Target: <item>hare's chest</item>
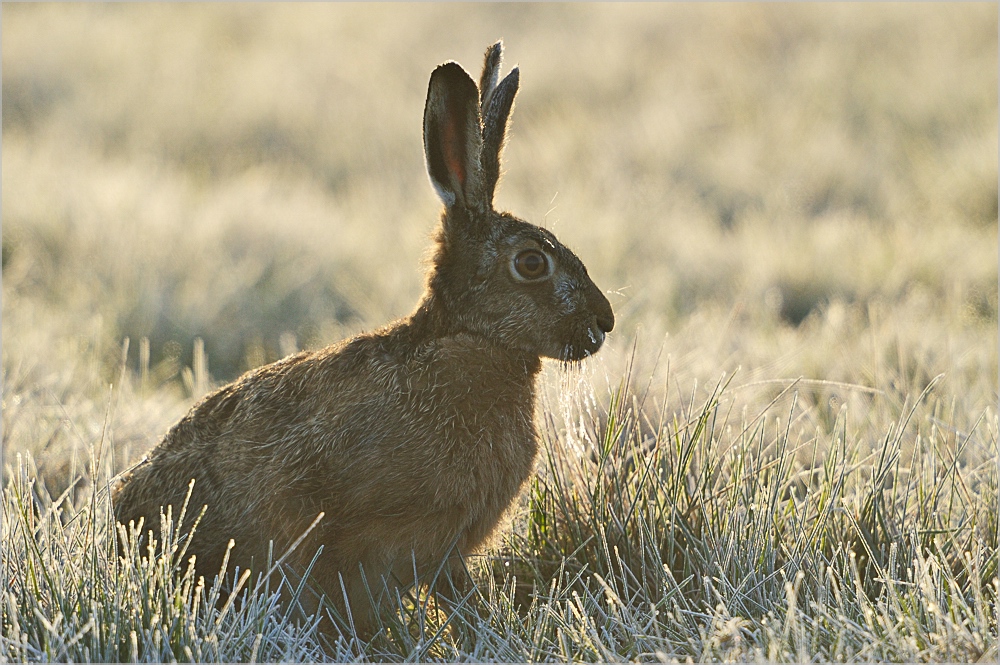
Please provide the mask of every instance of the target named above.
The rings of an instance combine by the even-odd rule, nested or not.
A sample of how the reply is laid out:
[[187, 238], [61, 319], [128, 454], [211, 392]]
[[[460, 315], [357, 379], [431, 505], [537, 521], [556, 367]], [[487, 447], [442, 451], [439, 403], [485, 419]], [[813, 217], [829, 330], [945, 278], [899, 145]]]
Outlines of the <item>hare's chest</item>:
[[534, 422], [533, 404], [528, 400], [516, 405], [510, 401], [506, 403], [496, 403], [472, 414], [460, 405], [442, 413], [432, 435], [435, 440], [440, 464], [447, 469], [446, 477], [453, 479], [451, 483], [439, 483], [438, 492], [449, 492], [456, 500], [467, 502], [509, 501], [530, 474], [533, 468], [538, 446]]
[[434, 451], [435, 460], [429, 460], [431, 466], [439, 466], [444, 472], [433, 483], [436, 504], [460, 504], [469, 514], [498, 517], [509, 505], [533, 470], [538, 447], [534, 418], [534, 392], [531, 380], [514, 381], [510, 376], [499, 376], [495, 373], [471, 374], [449, 380], [439, 380], [433, 388], [433, 396], [424, 397], [421, 401], [435, 404], [432, 423], [425, 431], [435, 442], [427, 448]]
[[464, 471], [473, 481], [473, 487], [484, 493], [494, 492], [504, 495], [516, 491], [532, 471], [538, 446], [531, 413], [509, 414], [505, 418], [496, 414], [478, 431], [478, 435], [460, 443], [454, 451], [453, 459], [457, 472]]
[[474, 437], [462, 436], [446, 443], [451, 452], [442, 460], [445, 473], [435, 476], [426, 488], [431, 520], [441, 520], [441, 532], [446, 534], [448, 543], [458, 542], [460, 549], [466, 552], [475, 550], [496, 530], [506, 512], [519, 495], [534, 469], [538, 446], [534, 429], [530, 422], [501, 422], [495, 413], [489, 426], [481, 428]]

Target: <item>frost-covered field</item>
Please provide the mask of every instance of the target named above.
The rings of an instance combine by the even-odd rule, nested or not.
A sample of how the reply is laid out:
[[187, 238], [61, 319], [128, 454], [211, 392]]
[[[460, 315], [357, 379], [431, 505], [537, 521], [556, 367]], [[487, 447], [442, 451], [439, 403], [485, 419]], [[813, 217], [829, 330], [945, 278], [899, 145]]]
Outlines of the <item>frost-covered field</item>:
[[[997, 9], [995, 5], [539, 5], [5, 5], [3, 9], [3, 551], [2, 657], [9, 660], [430, 660], [995, 660], [997, 656]], [[449, 621], [423, 598], [403, 599], [384, 636], [366, 646], [346, 638], [320, 652], [313, 625], [286, 620], [267, 589], [252, 587], [244, 604], [219, 607], [179, 561], [121, 556], [109, 535], [106, 488], [112, 476], [140, 458], [206, 389], [298, 348], [316, 348], [408, 313], [422, 290], [422, 264], [439, 207], [424, 171], [420, 121], [429, 72], [449, 58], [477, 71], [484, 48], [499, 37], [522, 76], [497, 204], [552, 230], [581, 257], [615, 306], [618, 323], [603, 351], [580, 367], [546, 366], [539, 423], [544, 445], [537, 478], [492, 549], [473, 563], [479, 593]]]

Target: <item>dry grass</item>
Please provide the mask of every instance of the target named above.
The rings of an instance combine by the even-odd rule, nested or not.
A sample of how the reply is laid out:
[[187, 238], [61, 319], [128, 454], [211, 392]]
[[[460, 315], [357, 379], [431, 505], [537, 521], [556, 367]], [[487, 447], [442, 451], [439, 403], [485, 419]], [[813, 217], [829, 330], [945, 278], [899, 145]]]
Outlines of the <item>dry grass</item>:
[[[549, 458], [494, 562], [514, 562], [519, 583], [483, 564], [485, 600], [447, 645], [397, 630], [397, 640], [370, 647], [368, 657], [780, 659], [972, 659], [996, 653], [997, 395], [997, 9], [995, 5], [541, 5], [5, 5], [3, 9], [3, 343], [4, 543], [4, 576], [76, 551], [60, 522], [103, 524], [92, 489], [142, 455], [205, 387], [299, 347], [317, 347], [409, 312], [422, 288], [420, 265], [439, 206], [425, 176], [419, 127], [428, 74], [448, 58], [475, 70], [485, 46], [500, 36], [523, 76], [497, 203], [553, 230], [580, 255], [617, 310], [618, 328], [578, 381], [548, 366], [544, 420]], [[17, 489], [56, 516], [36, 537], [70, 543], [38, 558], [9, 539], [29, 528], [11, 511]], [[14, 618], [47, 634], [31, 606], [51, 623], [58, 603], [41, 591], [33, 606], [22, 595], [4, 602], [4, 636]], [[900, 594], [863, 577], [894, 542]], [[308, 657], [310, 637], [266, 632], [272, 657]], [[650, 566], [655, 554], [670, 565], [683, 601], [656, 591], [670, 580], [625, 573]], [[851, 601], [849, 544], [871, 548]], [[746, 525], [766, 525], [772, 538], [722, 547]], [[593, 506], [644, 505], [643, 516], [593, 512]], [[249, 657], [236, 643], [203, 652], [203, 658]], [[613, 549], [614, 537], [638, 549], [623, 569]], [[756, 485], [746, 469], [776, 463], [771, 480]], [[6, 658], [35, 658], [43, 653], [6, 642]], [[804, 560], [797, 539], [807, 527], [816, 547]], [[80, 567], [80, 584], [118, 584]], [[205, 340], [207, 373], [194, 360], [195, 338]], [[744, 511], [767, 496], [767, 520]], [[779, 580], [808, 589], [804, 605]], [[831, 496], [843, 501], [843, 511], [824, 512]], [[928, 608], [958, 608], [945, 620]], [[338, 656], [363, 655], [345, 642]], [[670, 559], [681, 542], [688, 562]], [[50, 501], [72, 486], [69, 502]], [[916, 536], [939, 532], [939, 545]], [[946, 638], [966, 646], [944, 652]]]

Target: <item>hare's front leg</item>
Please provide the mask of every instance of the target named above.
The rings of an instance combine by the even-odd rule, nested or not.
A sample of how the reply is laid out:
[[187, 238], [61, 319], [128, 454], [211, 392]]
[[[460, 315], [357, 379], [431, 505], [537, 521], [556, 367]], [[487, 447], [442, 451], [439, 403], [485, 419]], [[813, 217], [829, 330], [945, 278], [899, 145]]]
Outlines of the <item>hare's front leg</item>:
[[441, 622], [448, 621], [448, 632], [456, 643], [460, 640], [459, 626], [459, 612], [468, 611], [469, 605], [475, 605], [476, 601], [475, 583], [470, 574], [464, 557], [455, 547], [440, 569], [440, 574], [431, 577], [428, 591], [434, 600], [434, 605], [438, 612], [438, 617]]
[[[342, 635], [349, 638], [352, 628], [356, 636], [365, 643], [372, 640], [385, 622], [380, 620], [380, 613], [389, 612], [395, 605], [396, 590], [400, 587], [391, 577], [387, 578], [380, 573], [378, 566], [366, 566], [362, 563], [343, 567], [333, 562], [325, 562], [321, 560], [313, 570], [311, 577], [312, 594], [303, 594], [301, 605], [307, 615], [323, 610], [323, 617], [320, 624], [320, 632], [331, 644]], [[322, 606], [319, 601], [321, 596], [325, 597], [326, 607]], [[332, 617], [332, 612], [337, 615], [339, 622]]]

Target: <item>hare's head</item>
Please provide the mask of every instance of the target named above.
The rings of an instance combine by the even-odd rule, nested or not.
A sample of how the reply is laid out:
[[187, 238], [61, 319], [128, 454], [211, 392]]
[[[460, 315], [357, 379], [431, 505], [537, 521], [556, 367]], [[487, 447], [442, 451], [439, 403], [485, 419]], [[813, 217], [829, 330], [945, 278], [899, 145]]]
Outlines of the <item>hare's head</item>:
[[428, 171], [433, 184], [445, 205], [428, 295], [443, 312], [441, 323], [457, 331], [467, 331], [487, 338], [503, 346], [562, 360], [578, 360], [597, 352], [614, 323], [614, 315], [609, 302], [590, 278], [583, 263], [548, 231], [493, 208], [493, 196], [499, 175], [501, 154], [509, 116], [520, 77], [516, 67], [499, 83], [501, 43], [488, 48], [479, 87], [457, 62], [449, 62], [438, 67], [431, 75], [424, 114], [424, 145]]

